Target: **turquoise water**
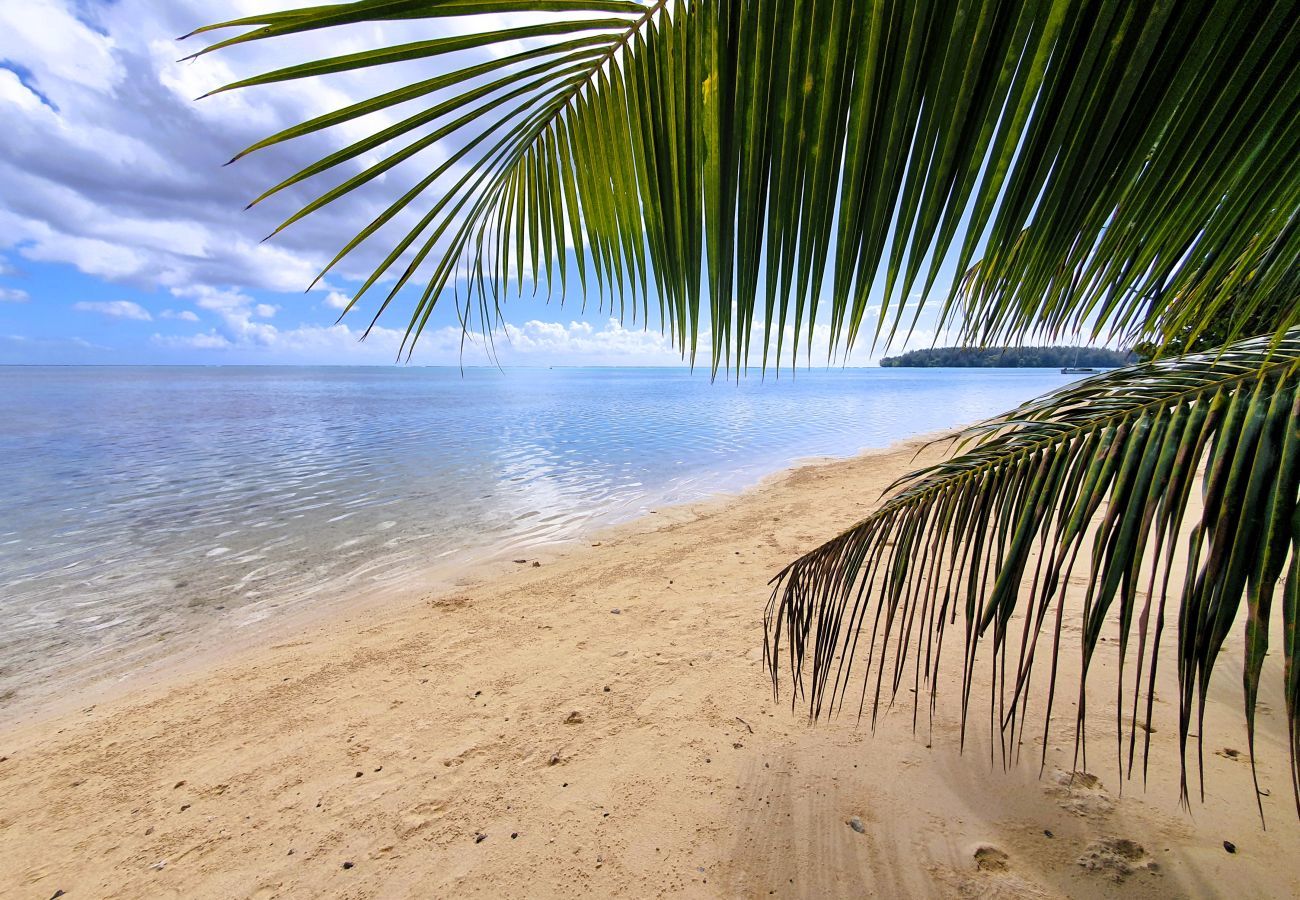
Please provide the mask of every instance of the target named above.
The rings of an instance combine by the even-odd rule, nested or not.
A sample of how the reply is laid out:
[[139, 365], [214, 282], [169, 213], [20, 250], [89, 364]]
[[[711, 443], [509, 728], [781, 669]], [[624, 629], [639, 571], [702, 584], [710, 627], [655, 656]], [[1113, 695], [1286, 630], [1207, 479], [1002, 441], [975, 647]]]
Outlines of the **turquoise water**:
[[565, 369], [305, 368], [48, 368], [0, 367], [0, 460], [6, 479], [0, 502], [0, 698], [13, 699], [41, 685], [59, 685], [73, 673], [118, 674], [178, 636], [246, 629], [282, 611], [369, 588], [404, 584], [433, 567], [495, 550], [514, 555], [659, 506], [741, 488], [803, 457], [845, 455], [994, 414], [1068, 381], [1055, 371], [867, 369], [799, 372], [798, 376], [711, 383], [707, 375], [672, 369]]

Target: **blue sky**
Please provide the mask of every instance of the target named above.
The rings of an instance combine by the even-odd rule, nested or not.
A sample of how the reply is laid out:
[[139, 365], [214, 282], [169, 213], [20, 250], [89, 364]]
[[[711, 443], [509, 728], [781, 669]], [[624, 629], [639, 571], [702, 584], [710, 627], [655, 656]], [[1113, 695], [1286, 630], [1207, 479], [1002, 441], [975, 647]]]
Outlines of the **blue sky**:
[[[235, 152], [268, 134], [416, 76], [411, 71], [351, 73], [274, 88], [240, 91], [195, 102], [194, 97], [230, 80], [283, 65], [304, 54], [346, 52], [429, 35], [429, 23], [372, 26], [295, 44], [292, 38], [186, 62], [177, 59], [195, 48], [174, 37], [214, 18], [285, 7], [283, 0], [37, 0], [0, 5], [0, 239], [0, 363], [205, 364], [387, 364], [395, 361], [406, 320], [401, 299], [365, 342], [358, 340], [374, 308], [368, 305], [336, 323], [341, 305], [375, 264], [382, 240], [350, 257], [313, 291], [304, 292], [321, 266], [357, 228], [418, 175], [394, 170], [363, 196], [334, 204], [263, 244], [260, 239], [321, 188], [295, 189], [245, 212], [247, 200], [353, 135], [324, 133], [223, 166]], [[495, 343], [502, 364], [680, 364], [680, 355], [653, 326], [621, 324], [593, 304], [541, 302], [527, 295], [507, 305], [508, 326]], [[428, 324], [414, 355], [415, 364], [487, 364], [489, 356], [474, 343], [463, 349], [453, 305], [444, 303]], [[929, 345], [933, 335], [921, 330], [908, 345]], [[849, 357], [852, 365], [872, 362], [865, 350]]]

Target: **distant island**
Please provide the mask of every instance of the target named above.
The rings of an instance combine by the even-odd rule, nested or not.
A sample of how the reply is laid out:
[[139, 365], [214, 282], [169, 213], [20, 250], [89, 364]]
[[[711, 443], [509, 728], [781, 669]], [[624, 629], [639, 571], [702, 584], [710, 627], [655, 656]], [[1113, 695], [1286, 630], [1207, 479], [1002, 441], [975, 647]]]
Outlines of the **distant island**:
[[973, 348], [951, 347], [917, 350], [880, 360], [881, 367], [971, 367], [1002, 368], [1056, 368], [1069, 367], [1108, 368], [1124, 366], [1137, 361], [1132, 353], [1089, 347], [1045, 346], [1002, 348]]

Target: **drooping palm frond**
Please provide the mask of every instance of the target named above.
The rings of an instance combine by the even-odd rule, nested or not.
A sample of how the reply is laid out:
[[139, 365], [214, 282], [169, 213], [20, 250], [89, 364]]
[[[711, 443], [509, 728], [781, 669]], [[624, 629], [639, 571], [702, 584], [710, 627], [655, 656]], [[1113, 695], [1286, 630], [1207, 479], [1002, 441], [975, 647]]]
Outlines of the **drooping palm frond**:
[[[428, 105], [302, 170], [262, 196], [331, 170], [347, 177], [285, 222], [286, 226], [437, 145], [447, 157], [344, 246], [330, 266], [405, 211], [417, 219], [357, 293], [392, 278], [381, 312], [418, 282], [406, 333], [413, 342], [442, 295], [461, 290], [490, 321], [508, 285], [541, 278], [563, 291], [572, 262], [585, 290], [595, 287], [623, 315], [651, 312], [693, 360], [700, 332], [707, 330], [714, 367], [746, 364], [754, 332], [780, 356], [790, 328], [792, 352], [828, 319], [833, 347], [849, 348], [877, 303], [876, 337], [909, 329], [926, 297], [943, 297], [940, 319], [979, 341], [1080, 328], [1131, 333], [1151, 328], [1162, 297], [1176, 297], [1179, 326], [1196, 328], [1221, 311], [1224, 281], [1250, 271], [1248, 304], [1275, 294], [1300, 253], [1300, 168], [1292, 164], [1300, 149], [1300, 19], [1294, 2], [1061, 0], [999, 0], [933, 3], [920, 0], [654, 0], [358, 0], [241, 19], [219, 25], [244, 31], [207, 49], [346, 24], [532, 12], [541, 16], [504, 29], [497, 19], [477, 30], [296, 65], [228, 86], [242, 87], [380, 65], [445, 62], [447, 70], [285, 130], [248, 149], [263, 148], [414, 100]], [[960, 296], [943, 273], [967, 270], [978, 254], [984, 263]]]
[[[252, 29], [207, 47], [202, 53], [239, 43], [358, 23], [541, 11], [545, 20], [502, 27], [494, 17], [491, 30], [438, 37], [290, 66], [228, 85], [219, 91], [391, 64], [451, 59], [446, 70], [288, 128], [249, 147], [235, 157], [419, 100], [427, 105], [299, 171], [254, 199], [255, 204], [285, 189], [404, 141], [379, 161], [359, 164], [360, 168], [283, 222], [277, 232], [431, 149], [448, 149], [443, 160], [344, 245], [320, 274], [317, 281], [360, 244], [431, 194], [435, 198], [359, 289], [348, 308], [400, 263], [405, 262], [375, 316], [376, 320], [430, 259], [432, 269], [407, 324], [406, 341], [412, 343], [456, 274], [461, 255], [473, 245], [481, 265], [484, 254], [501, 264], [496, 279], [524, 276], [526, 258], [536, 267], [539, 259], [564, 263], [565, 240], [589, 241], [598, 276], [610, 261], [603, 245], [620, 214], [626, 221], [636, 193], [608, 194], [610, 163], [620, 154], [600, 151], [599, 137], [621, 137], [618, 128], [597, 134], [609, 100], [609, 63], [665, 4], [663, 0], [646, 7], [628, 0], [552, 0], [540, 3], [515, 0], [363, 0], [239, 19], [199, 29], [195, 34], [231, 27]], [[578, 180], [606, 175], [606, 191], [589, 184], [585, 216], [574, 215], [562, 204], [576, 202]], [[538, 181], [536, 156], [550, 152], [567, 163], [563, 172], [554, 166]], [[495, 248], [487, 246], [488, 237], [502, 238]], [[489, 58], [464, 58], [475, 50]]]
[[[1300, 264], [1294, 263], [1278, 272], [1269, 264], [1257, 265], [1251, 257], [1239, 259], [1236, 266], [1225, 269], [1207, 264], [1189, 275], [1193, 282], [1207, 278], [1206, 269], [1214, 268], [1222, 281], [1211, 289], [1203, 284], [1196, 293], [1214, 306], [1212, 315], [1187, 315], [1186, 304], [1176, 300], [1166, 303], [1155, 297], [1148, 317], [1158, 334], [1164, 336], [1160, 346], [1152, 342], [1145, 349], [1153, 349], [1161, 355], [1174, 355], [1221, 347], [1242, 335], [1277, 333], [1291, 323], [1300, 308]], [[1285, 233], [1278, 237], [1267, 253], [1283, 252]], [[1259, 278], [1269, 278], [1277, 286], [1269, 291], [1259, 290]], [[1300, 228], [1300, 219], [1293, 218], [1286, 229]]]
[[[1037, 400], [966, 435], [970, 450], [901, 479], [881, 507], [848, 531], [793, 563], [778, 576], [767, 616], [767, 659], [775, 685], [788, 663], [798, 698], [806, 699], [814, 717], [841, 707], [858, 680], [863, 684], [858, 715], [894, 698], [901, 686], [937, 685], [945, 636], [961, 620], [963, 736], [977, 654], [985, 647], [994, 662], [997, 716], [1004, 739], [1014, 742], [1029, 713], [1031, 677], [1040, 654], [1050, 661], [1044, 730], [1050, 725], [1063, 621], [1078, 614], [1084, 658], [1077, 713], [1080, 729], [1086, 714], [1083, 682], [1108, 622], [1118, 627], [1118, 710], [1128, 721], [1128, 766], [1131, 774], [1138, 730], [1148, 750], [1161, 633], [1176, 618], [1184, 795], [1188, 735], [1194, 723], [1199, 746], [1208, 683], [1228, 631], [1246, 607], [1245, 709], [1253, 760], [1256, 700], [1277, 584], [1283, 573], [1284, 687], [1295, 777], [1300, 756], [1300, 414], [1300, 329], [1293, 329], [1273, 348], [1268, 337], [1242, 341], [1216, 354], [1194, 355], [1116, 370]], [[1067, 607], [1065, 586], [1077, 564], [1087, 567], [1087, 593], [1077, 608]], [[1204, 490], [1203, 511], [1187, 533], [1184, 524], [1197, 480]], [[1186, 579], [1179, 585], [1176, 552], [1186, 542]], [[1125, 687], [1126, 662], [1134, 670], [1130, 688]], [[1023, 618], [1018, 639], [1012, 623]]]
[[[204, 50], [363, 22], [433, 23], [428, 39], [288, 67], [227, 86], [227, 90], [378, 66], [421, 66], [413, 82], [315, 118], [258, 142], [247, 153], [374, 115], [400, 117], [285, 179], [257, 200], [328, 174], [340, 180], [280, 226], [284, 227], [396, 170], [415, 170], [412, 186], [347, 242], [324, 271], [391, 226], [403, 232], [355, 295], [385, 287], [376, 318], [410, 292], [407, 348], [445, 295], [465, 296], [490, 326], [509, 287], [541, 282], [562, 292], [572, 277], [623, 315], [657, 320], [692, 359], [704, 331], [714, 368], [746, 365], [756, 335], [764, 362], [812, 342], [813, 325], [828, 322], [832, 349], [907, 330], [930, 300], [939, 299], [939, 323], [986, 342], [1081, 331], [1182, 340], [1300, 322], [1300, 166], [1300, 6], [1293, 0], [1171, 0], [1147, 4], [1111, 0], [654, 0], [354, 0], [224, 22], [239, 33]], [[1293, 757], [1300, 713], [1300, 565], [1296, 561], [1296, 332], [1273, 348], [1251, 341], [1224, 353], [1128, 369], [1022, 409], [971, 452], [906, 483], [875, 515], [783, 572], [770, 614], [773, 677], [781, 637], [814, 712], [842, 698], [864, 617], [874, 609], [866, 668], [898, 689], [912, 636], [926, 635], [925, 675], [935, 674], [945, 623], [964, 610], [966, 680], [988, 629], [1005, 662], [1014, 612], [1026, 618], [1003, 728], [1023, 727], [1038, 637], [1086, 543], [1095, 549], [1084, 612], [1089, 659], [1107, 614], [1117, 612], [1127, 654], [1135, 616], [1138, 628], [1132, 723], [1154, 670], [1170, 583], [1178, 599], [1183, 748], [1229, 625], [1247, 597], [1247, 723], [1251, 726], [1273, 588], [1284, 568], [1285, 675]], [[1205, 510], [1188, 539], [1181, 538], [1197, 461], [1208, 455]], [[1178, 589], [1174, 545], [1191, 544], [1190, 579]], [[1033, 560], [1029, 605], [1016, 599]], [[437, 28], [451, 17], [471, 17], [451, 34]]]

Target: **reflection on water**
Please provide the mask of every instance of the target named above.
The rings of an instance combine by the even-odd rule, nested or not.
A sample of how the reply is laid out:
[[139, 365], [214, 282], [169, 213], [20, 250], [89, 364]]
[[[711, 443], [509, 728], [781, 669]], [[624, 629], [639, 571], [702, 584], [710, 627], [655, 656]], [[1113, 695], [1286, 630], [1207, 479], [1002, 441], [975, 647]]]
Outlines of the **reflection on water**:
[[651, 506], [736, 489], [800, 457], [848, 454], [915, 434], [985, 417], [1065, 382], [1058, 374], [1040, 370], [847, 370], [726, 384], [680, 370], [574, 369], [497, 371], [411, 368], [10, 368], [0, 368], [0, 459], [7, 481], [0, 503], [0, 696], [78, 672], [121, 672], [144, 649], [207, 626], [237, 627], [326, 596], [407, 580], [430, 566], [491, 547], [509, 550], [573, 537], [585, 527], [629, 517]]

